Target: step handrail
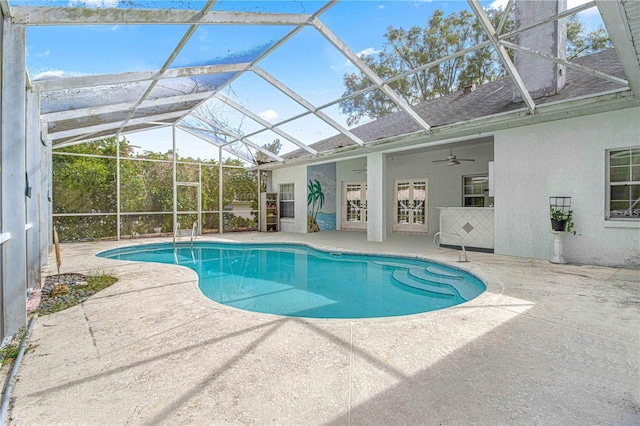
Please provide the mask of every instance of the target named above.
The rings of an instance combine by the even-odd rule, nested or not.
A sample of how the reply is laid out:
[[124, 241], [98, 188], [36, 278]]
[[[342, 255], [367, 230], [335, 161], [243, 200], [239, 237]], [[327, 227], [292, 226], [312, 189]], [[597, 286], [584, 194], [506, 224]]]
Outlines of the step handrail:
[[194, 222], [192, 227], [191, 238], [191, 245], [193, 248], [193, 244], [195, 237], [196, 231], [198, 227], [197, 222]]
[[173, 243], [174, 247], [176, 243], [176, 235], [178, 234], [180, 230], [180, 226], [179, 222], [176, 222], [176, 224], [174, 228], [173, 239]]
[[468, 260], [465, 247], [462, 241], [463, 240], [461, 235], [455, 233], [451, 233], [443, 232], [440, 231], [435, 234], [433, 240], [434, 244], [437, 248], [442, 249], [440, 246], [440, 240], [438, 237], [441, 235], [455, 236], [459, 238], [460, 240], [460, 245], [462, 249], [460, 253], [458, 258], [458, 262], [468, 262]]

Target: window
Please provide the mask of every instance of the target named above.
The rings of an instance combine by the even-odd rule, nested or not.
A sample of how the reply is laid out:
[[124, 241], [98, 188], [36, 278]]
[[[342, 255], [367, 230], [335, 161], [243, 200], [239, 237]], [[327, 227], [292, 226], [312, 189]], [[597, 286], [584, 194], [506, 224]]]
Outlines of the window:
[[280, 191], [280, 218], [294, 218], [294, 210], [295, 212], [294, 203], [294, 183], [284, 184], [279, 185]]
[[488, 196], [489, 192], [489, 183], [488, 175], [463, 176], [463, 207], [487, 207], [493, 203], [493, 198]]
[[605, 216], [608, 219], [640, 219], [640, 148], [630, 148], [632, 149], [612, 150], [608, 151], [607, 160], [607, 208]]

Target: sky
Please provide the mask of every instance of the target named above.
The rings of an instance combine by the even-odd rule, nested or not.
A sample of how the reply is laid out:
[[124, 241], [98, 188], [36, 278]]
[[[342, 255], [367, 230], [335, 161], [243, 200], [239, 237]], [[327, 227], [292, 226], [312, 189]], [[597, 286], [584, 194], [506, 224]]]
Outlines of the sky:
[[[91, 75], [160, 69], [189, 27], [178, 25], [108, 25], [104, 26], [53, 26], [29, 27], [27, 33], [27, 66], [32, 79], [51, 77]], [[356, 68], [315, 29], [306, 27], [256, 65], [276, 78], [317, 107], [341, 97], [344, 90], [342, 80], [345, 73], [355, 72]], [[423, 26], [437, 7], [447, 13], [469, 7], [466, 1], [402, 1], [349, 0], [338, 2], [319, 18], [357, 54], [375, 54], [383, 48], [385, 30], [390, 26], [399, 27]], [[183, 67], [206, 64], [250, 61], [294, 28], [283, 26], [211, 26], [199, 26], [170, 67]], [[221, 92], [273, 124], [299, 114], [305, 109], [253, 73], [246, 73]], [[312, 1], [261, 1], [245, 2], [229, 0], [219, 0], [214, 7], [221, 10], [313, 13], [325, 3]], [[280, 128], [305, 143], [312, 143], [337, 133], [334, 129], [315, 117], [309, 116], [284, 125]], [[130, 134], [126, 137], [141, 150], [165, 151], [171, 147], [171, 128]], [[204, 159], [219, 157], [217, 149], [182, 131], [178, 131], [178, 153], [182, 156], [200, 157]], [[245, 135], [263, 128], [218, 101], [210, 106], [229, 126], [240, 129]], [[119, 0], [23, 0], [9, 0], [10, 5], [79, 5], [95, 7], [115, 7]], [[137, 3], [143, 7], [201, 8], [202, 2], [176, 1], [143, 1]], [[593, 8], [580, 14], [580, 19], [590, 27], [602, 25], [597, 9]], [[261, 146], [278, 137], [271, 131], [248, 138]], [[322, 111], [346, 127], [346, 117], [334, 106]], [[508, 0], [481, 1], [483, 6], [504, 7]], [[294, 145], [283, 140], [283, 153], [298, 148]], [[568, 0], [569, 9], [588, 0]]]

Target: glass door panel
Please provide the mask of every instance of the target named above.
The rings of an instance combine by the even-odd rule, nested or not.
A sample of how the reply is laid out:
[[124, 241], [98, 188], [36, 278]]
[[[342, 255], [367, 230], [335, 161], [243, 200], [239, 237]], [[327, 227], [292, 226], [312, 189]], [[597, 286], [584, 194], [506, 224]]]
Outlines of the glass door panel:
[[426, 179], [418, 179], [414, 180], [399, 180], [395, 182], [395, 191], [396, 205], [393, 232], [410, 232], [425, 233], [428, 231], [427, 212], [427, 191], [428, 183]]
[[366, 229], [367, 211], [366, 186], [366, 182], [343, 182], [342, 221], [341, 229]]

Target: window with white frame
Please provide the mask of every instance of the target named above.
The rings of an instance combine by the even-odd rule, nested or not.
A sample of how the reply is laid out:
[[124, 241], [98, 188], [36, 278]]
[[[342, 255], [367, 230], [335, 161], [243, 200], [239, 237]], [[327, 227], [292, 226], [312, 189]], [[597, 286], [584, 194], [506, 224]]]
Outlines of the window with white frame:
[[280, 194], [280, 218], [294, 218], [295, 205], [294, 204], [295, 199], [294, 194], [294, 183], [290, 183], [286, 184], [279, 184]]
[[492, 204], [492, 197], [488, 197], [489, 191], [489, 181], [488, 174], [482, 174], [484, 175], [463, 176], [463, 207], [487, 207]]
[[605, 215], [605, 219], [633, 219], [640, 220], [640, 148], [628, 148], [607, 151], [607, 205]]

